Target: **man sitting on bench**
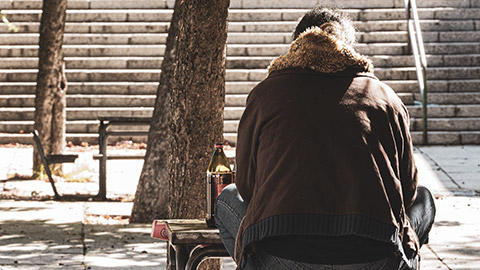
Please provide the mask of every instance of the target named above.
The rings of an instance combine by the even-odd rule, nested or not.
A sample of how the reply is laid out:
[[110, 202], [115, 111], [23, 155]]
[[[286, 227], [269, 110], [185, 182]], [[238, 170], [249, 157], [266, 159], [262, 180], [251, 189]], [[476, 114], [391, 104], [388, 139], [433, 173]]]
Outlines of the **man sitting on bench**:
[[354, 47], [355, 34], [351, 22], [337, 11], [323, 8], [315, 8], [304, 16], [296, 28], [293, 42], [287, 54], [276, 58], [268, 68], [268, 76], [250, 92], [245, 111], [239, 124], [236, 155], [236, 183], [225, 188], [216, 203], [215, 217], [224, 245], [237, 264], [238, 269], [418, 269], [420, 246], [428, 240], [428, 235], [434, 220], [435, 208], [432, 196], [426, 188], [417, 186], [417, 171], [414, 160], [407, 109], [391, 88], [373, 76], [373, 66], [367, 58], [359, 54]]

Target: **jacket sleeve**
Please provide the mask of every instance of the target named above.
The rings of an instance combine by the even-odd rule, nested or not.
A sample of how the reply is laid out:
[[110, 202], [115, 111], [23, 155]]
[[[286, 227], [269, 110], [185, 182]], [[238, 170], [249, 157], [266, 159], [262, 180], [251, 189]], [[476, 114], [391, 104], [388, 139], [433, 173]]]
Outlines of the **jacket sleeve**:
[[408, 208], [412, 205], [415, 200], [417, 195], [418, 177], [417, 170], [414, 159], [413, 152], [413, 147], [410, 133], [409, 128], [409, 117], [408, 112], [405, 106], [402, 106], [403, 110], [400, 116], [399, 122], [400, 126], [400, 130], [402, 135], [403, 141], [403, 150], [400, 154], [400, 176], [404, 200], [405, 207]]
[[249, 203], [253, 195], [255, 182], [256, 168], [256, 155], [258, 144], [258, 139], [260, 128], [261, 117], [260, 112], [260, 107], [258, 103], [258, 98], [256, 98], [254, 88], [248, 98], [246, 108], [241, 118], [238, 129], [236, 153], [236, 176], [235, 183], [240, 194], [246, 203]]

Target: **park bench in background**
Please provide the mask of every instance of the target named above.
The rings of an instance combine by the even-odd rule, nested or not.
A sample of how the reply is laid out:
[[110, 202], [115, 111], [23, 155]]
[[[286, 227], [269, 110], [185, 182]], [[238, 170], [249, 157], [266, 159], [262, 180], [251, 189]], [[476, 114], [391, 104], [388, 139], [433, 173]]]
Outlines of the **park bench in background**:
[[132, 159], [144, 159], [144, 154], [136, 155], [107, 155], [107, 144], [109, 136], [137, 136], [148, 135], [148, 131], [136, 129], [132, 130], [112, 130], [108, 127], [115, 126], [150, 126], [151, 117], [99, 117], [100, 122], [98, 131], [99, 135], [99, 155], [94, 155], [94, 159], [99, 160], [99, 191], [98, 195], [101, 200], [106, 200], [106, 164], [107, 160]]
[[204, 259], [211, 258], [218, 258], [230, 256], [226, 250], [220, 238], [218, 229], [207, 227], [205, 220], [201, 219], [173, 219], [169, 220], [155, 220], [153, 223], [151, 236], [154, 238], [167, 241], [167, 270], [195, 270]]
[[[67, 163], [73, 163], [78, 157], [78, 155], [74, 155], [70, 154], [69, 155], [59, 154], [45, 155], [44, 150], [39, 137], [38, 131], [34, 130], [32, 133], [33, 135], [35, 145], [36, 143], [37, 150], [40, 156], [46, 173], [53, 190], [54, 194], [56, 200], [58, 200], [74, 196], [77, 197], [77, 195], [60, 195], [57, 190], [54, 181], [52, 177], [51, 171], [49, 166], [52, 164]], [[85, 195], [88, 197], [94, 197], [96, 196]], [[82, 194], [78, 196], [83, 196]]]
[[45, 156], [37, 131], [32, 132], [34, 136], [34, 140], [42, 160], [47, 175], [51, 184], [56, 199], [86, 199], [107, 200], [106, 195], [106, 164], [107, 160], [132, 159], [144, 159], [144, 154], [114, 155], [107, 155], [107, 144], [109, 136], [143, 136], [148, 135], [148, 131], [136, 129], [120, 130], [108, 129], [112, 126], [149, 126], [151, 118], [141, 117], [101, 117], [98, 130], [99, 134], [99, 154], [93, 156], [93, 158], [99, 160], [99, 190], [97, 195], [60, 195], [57, 190], [49, 166], [50, 164], [59, 163], [74, 162], [78, 155], [49, 155]]

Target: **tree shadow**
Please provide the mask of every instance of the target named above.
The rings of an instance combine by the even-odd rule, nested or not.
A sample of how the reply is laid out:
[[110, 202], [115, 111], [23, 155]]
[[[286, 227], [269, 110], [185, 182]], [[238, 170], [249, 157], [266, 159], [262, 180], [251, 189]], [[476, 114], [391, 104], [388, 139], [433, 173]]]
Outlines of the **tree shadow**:
[[81, 265], [83, 260], [82, 225], [80, 222], [74, 223], [52, 224], [46, 222], [49, 220], [36, 220], [32, 221], [22, 220], [13, 220], [11, 221], [2, 221], [0, 224], [0, 265], [7, 265], [19, 267], [37, 265], [49, 265], [53, 266], [68, 265]]
[[439, 226], [437, 227], [443, 226], [454, 227], [459, 226], [462, 224], [456, 221], [437, 221], [439, 222], [435, 222], [435, 226]]
[[0, 222], [0, 266], [12, 266], [20, 268], [30, 266], [58, 266], [85, 269], [158, 269], [166, 267], [166, 248], [165, 243], [156, 241], [150, 237], [150, 224], [120, 225], [90, 225], [79, 222], [53, 224], [46, 220], [16, 220]]
[[44, 209], [47, 209], [47, 207], [37, 206], [39, 207], [22, 207], [18, 206], [12, 207], [13, 206], [6, 207], [0, 206], [0, 212], [23, 212], [32, 211], [36, 211]]
[[480, 242], [479, 244], [480, 235], [475, 236], [468, 236], [457, 242], [446, 243], [444, 247], [437, 248], [439, 249], [443, 248], [448, 250], [448, 254], [440, 251], [444, 257], [461, 261], [480, 261]]

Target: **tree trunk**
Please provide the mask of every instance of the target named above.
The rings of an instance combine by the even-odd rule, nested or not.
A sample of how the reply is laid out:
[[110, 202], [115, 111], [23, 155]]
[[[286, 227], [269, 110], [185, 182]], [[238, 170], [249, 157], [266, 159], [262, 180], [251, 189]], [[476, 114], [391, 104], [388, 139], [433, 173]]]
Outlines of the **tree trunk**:
[[[219, 0], [206, 1], [201, 0], [180, 1], [179, 10], [178, 36], [176, 46], [176, 65], [174, 71], [170, 102], [171, 110], [171, 121], [169, 128], [171, 135], [171, 151], [168, 156], [168, 162], [170, 171], [169, 200], [169, 218], [204, 218], [205, 212], [205, 184], [206, 170], [214, 143], [219, 140], [223, 140], [223, 118], [225, 99], [225, 66], [227, 27], [227, 18], [229, 1]], [[219, 269], [221, 265], [220, 259], [202, 264], [202, 269]]]
[[[156, 218], [173, 218], [173, 214], [168, 214], [167, 207], [169, 203], [168, 186], [173, 176], [170, 172], [173, 168], [173, 164], [182, 163], [171, 158], [177, 154], [182, 154], [178, 158], [184, 160], [186, 156], [194, 154], [190, 149], [176, 143], [188, 143], [192, 149], [198, 147], [202, 149], [195, 155], [200, 155], [202, 160], [195, 159], [198, 163], [198, 171], [186, 173], [198, 174], [196, 180], [200, 181], [200, 189], [196, 191], [196, 199], [201, 198], [200, 203], [194, 211], [199, 217], [203, 217], [204, 192], [203, 188], [204, 176], [206, 168], [215, 140], [222, 137], [223, 129], [223, 123], [225, 60], [225, 47], [227, 31], [226, 23], [229, 1], [204, 2], [200, 1], [177, 1], [175, 7], [169, 32], [155, 108], [149, 133], [147, 152], [136, 194], [130, 222], [136, 223], [143, 222], [150, 222]], [[186, 110], [191, 113], [183, 115]], [[179, 212], [175, 210], [170, 213]]]
[[[39, 53], [39, 59], [35, 103], [34, 126], [38, 131], [44, 148], [45, 154], [58, 153], [62, 153], [65, 141], [66, 97], [67, 82], [64, 70], [63, 53], [62, 49], [67, 5], [67, 0], [44, 0], [43, 4], [40, 28]], [[34, 157], [34, 172], [38, 172], [41, 165], [41, 161], [35, 148]]]
[[[167, 45], [166, 54], [162, 68], [161, 84], [158, 91], [155, 111], [150, 129], [146, 159], [137, 191], [131, 219], [132, 222], [150, 222], [156, 218], [204, 218], [205, 210], [205, 182], [206, 170], [215, 142], [223, 139], [223, 116], [225, 100], [225, 60], [226, 54], [227, 20], [229, 1], [219, 0], [206, 1], [202, 0], [177, 0], [173, 17]], [[203, 263], [202, 269], [218, 269], [221, 261], [217, 260], [212, 263]], [[164, 211], [168, 204], [168, 214]], [[175, 33], [174, 38], [169, 37]]]
[[136, 192], [134, 203], [130, 220], [131, 223], [150, 223], [154, 218], [168, 218], [168, 193], [169, 173], [167, 161], [167, 157], [170, 150], [170, 139], [168, 130], [168, 126], [170, 122], [170, 105], [169, 107], [171, 82], [175, 64], [175, 43], [178, 27], [178, 9], [177, 7], [179, 0], [175, 4], [174, 12], [171, 19], [162, 66], [162, 70], [152, 119], [148, 136], [148, 141], [145, 159]]
[[223, 138], [223, 112], [225, 100], [225, 54], [227, 31], [226, 21], [228, 10], [229, 1], [219, 0], [210, 1], [196, 0], [180, 1], [179, 10], [179, 29], [177, 41], [177, 64], [175, 68], [171, 93], [171, 121], [169, 128], [172, 137], [171, 148], [168, 158], [170, 166], [170, 176], [169, 195], [170, 199], [169, 212], [171, 218], [204, 218], [205, 188], [205, 174], [215, 141]]

